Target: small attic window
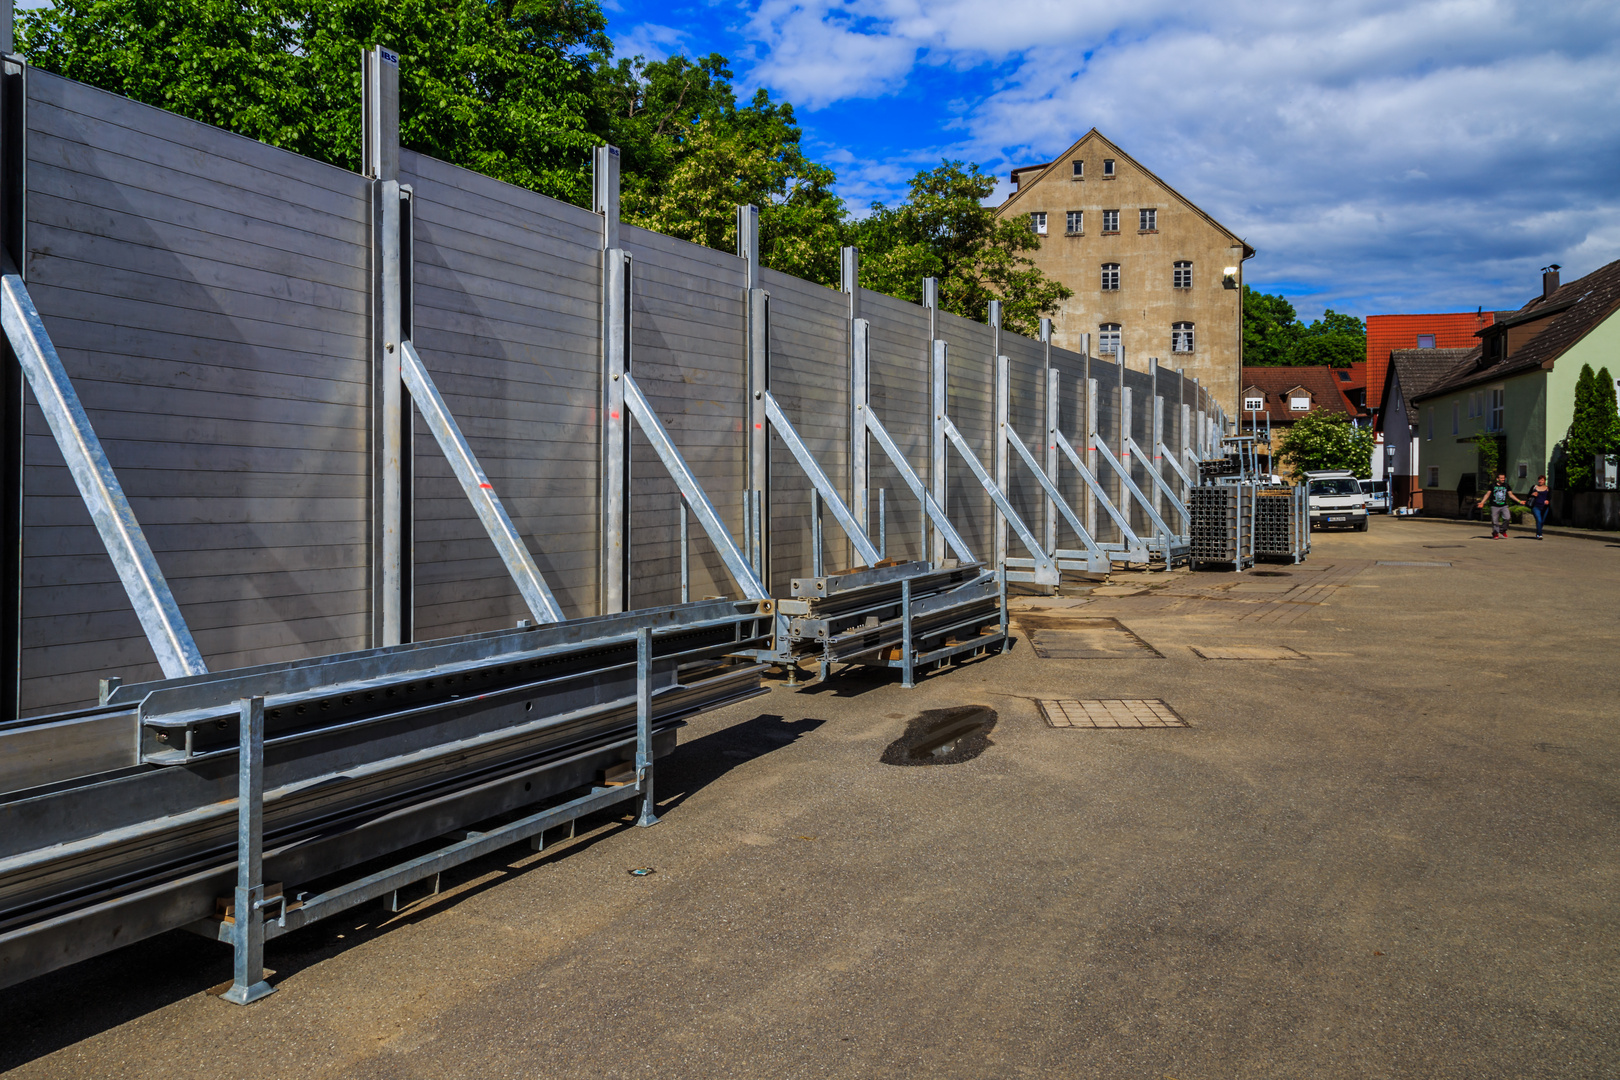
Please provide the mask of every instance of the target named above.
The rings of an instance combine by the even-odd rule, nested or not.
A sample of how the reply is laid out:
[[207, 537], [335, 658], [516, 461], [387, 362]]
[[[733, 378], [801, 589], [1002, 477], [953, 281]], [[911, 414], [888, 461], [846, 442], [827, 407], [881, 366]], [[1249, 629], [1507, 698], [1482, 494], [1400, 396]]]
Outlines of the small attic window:
[[1340, 381], [1345, 382], [1352, 382], [1352, 375], [1347, 371], [1340, 370], [1336, 373]]
[[1289, 399], [1289, 406], [1291, 411], [1308, 411], [1311, 406], [1311, 399], [1308, 394], [1300, 391], [1291, 392]]
[[1072, 178], [1078, 180], [1083, 179], [1084, 174], [1083, 169], [1084, 165], [1083, 160], [1072, 160]]
[[1106, 179], [1115, 176], [1115, 159], [1104, 159], [1103, 166], [1103, 174]]
[[1265, 410], [1265, 405], [1263, 396], [1245, 396], [1243, 408], [1245, 412], [1256, 412]]
[[1430, 334], [1421, 334], [1417, 336], [1417, 343], [1416, 347], [1420, 349], [1431, 349], [1435, 348], [1436, 335]]

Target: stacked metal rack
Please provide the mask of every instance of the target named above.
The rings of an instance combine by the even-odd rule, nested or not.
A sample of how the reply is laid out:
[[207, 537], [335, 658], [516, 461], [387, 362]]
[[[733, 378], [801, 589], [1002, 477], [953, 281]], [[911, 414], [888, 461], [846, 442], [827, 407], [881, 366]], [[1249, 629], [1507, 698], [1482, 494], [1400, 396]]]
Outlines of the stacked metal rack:
[[1256, 486], [1248, 483], [1219, 483], [1194, 488], [1191, 492], [1191, 559], [1195, 568], [1204, 564], [1228, 564], [1238, 571], [1253, 566], [1255, 554], [1255, 520]]
[[936, 569], [928, 562], [907, 562], [791, 581], [792, 598], [777, 600], [779, 623], [776, 660], [794, 665], [807, 658], [819, 661], [824, 676], [833, 662], [900, 668], [905, 686], [912, 686], [917, 668], [967, 654], [981, 654], [1008, 641], [1004, 579], [979, 562]]
[[1256, 490], [1254, 524], [1254, 550], [1257, 557], [1271, 559], [1284, 559], [1293, 563], [1303, 562], [1310, 549], [1311, 543], [1307, 490], [1305, 486], [1284, 486], [1265, 486]]

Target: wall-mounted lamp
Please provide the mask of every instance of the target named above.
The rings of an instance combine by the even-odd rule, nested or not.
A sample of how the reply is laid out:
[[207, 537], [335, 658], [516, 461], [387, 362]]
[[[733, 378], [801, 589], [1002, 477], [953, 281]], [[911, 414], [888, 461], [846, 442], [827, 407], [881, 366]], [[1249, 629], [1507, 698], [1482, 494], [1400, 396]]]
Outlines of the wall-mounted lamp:
[[1233, 289], [1237, 288], [1237, 275], [1240, 268], [1233, 266], [1229, 266], [1223, 269], [1223, 287], [1229, 289]]

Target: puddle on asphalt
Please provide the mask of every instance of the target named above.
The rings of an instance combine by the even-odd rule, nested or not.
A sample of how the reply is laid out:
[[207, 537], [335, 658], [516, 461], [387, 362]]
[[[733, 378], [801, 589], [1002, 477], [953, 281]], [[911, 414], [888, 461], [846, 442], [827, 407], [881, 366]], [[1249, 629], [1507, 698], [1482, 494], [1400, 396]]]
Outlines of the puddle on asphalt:
[[924, 766], [957, 764], [977, 757], [992, 744], [988, 736], [997, 719], [997, 712], [985, 706], [965, 706], [955, 708], [924, 711], [909, 723], [904, 734], [886, 748], [880, 759], [883, 763], [900, 766]]
[[1251, 570], [1250, 575], [1254, 577], [1288, 577], [1293, 575], [1289, 572], [1271, 570]]

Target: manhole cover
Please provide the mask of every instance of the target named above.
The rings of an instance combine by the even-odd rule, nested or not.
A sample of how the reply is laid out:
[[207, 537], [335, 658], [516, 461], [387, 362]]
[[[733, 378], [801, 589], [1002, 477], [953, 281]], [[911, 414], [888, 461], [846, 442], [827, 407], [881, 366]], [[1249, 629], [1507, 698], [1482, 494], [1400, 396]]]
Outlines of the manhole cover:
[[1411, 567], [1427, 567], [1432, 568], [1451, 567], [1452, 563], [1448, 561], [1388, 561], [1378, 560], [1375, 565], [1382, 566]]
[[1055, 728], [1128, 729], [1189, 727], [1188, 723], [1160, 699], [1113, 699], [1079, 700], [1040, 700], [1040, 706], [1048, 725]]
[[880, 759], [883, 763], [900, 766], [925, 766], [954, 764], [974, 759], [992, 744], [987, 735], [997, 720], [997, 713], [988, 707], [975, 705], [955, 708], [925, 711], [909, 723], [904, 734], [885, 749]]
[[1306, 659], [1302, 654], [1290, 648], [1281, 646], [1228, 646], [1224, 647], [1202, 646], [1193, 646], [1191, 650], [1201, 657], [1208, 660], [1283, 660]]
[[1052, 659], [1131, 659], [1162, 658], [1160, 653], [1114, 619], [1095, 618], [1065, 620], [1061, 625], [1030, 630], [1030, 642], [1038, 657]]

